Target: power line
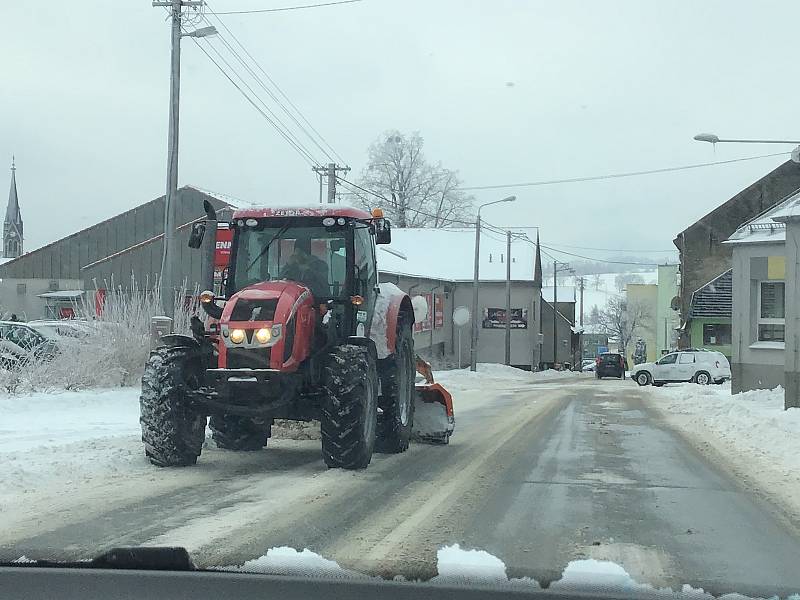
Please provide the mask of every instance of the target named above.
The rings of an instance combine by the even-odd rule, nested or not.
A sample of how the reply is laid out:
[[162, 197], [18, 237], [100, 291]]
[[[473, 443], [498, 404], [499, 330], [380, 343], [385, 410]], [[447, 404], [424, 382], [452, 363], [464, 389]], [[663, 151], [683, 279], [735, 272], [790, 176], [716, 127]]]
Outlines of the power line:
[[612, 179], [670, 172], [693, 169], [711, 166], [728, 164], [786, 155], [786, 152], [777, 153], [711, 162], [673, 167], [593, 176], [537, 181], [532, 182], [462, 187], [456, 189], [462, 191], [471, 190], [485, 190], [505, 188], [528, 187], [570, 183]]
[[[470, 226], [474, 226], [474, 222], [465, 221], [441, 217], [412, 207], [406, 207], [407, 210], [435, 219], [444, 224], [447, 223], [456, 223]], [[341, 177], [337, 176], [336, 179], [343, 184], [351, 186], [386, 202], [391, 202], [388, 198], [379, 193], [360, 186]], [[367, 200], [357, 194], [355, 194], [365, 200]]]
[[250, 14], [289, 11], [316, 8], [360, 2], [363, 0], [339, 0], [323, 3], [313, 4], [264, 9], [260, 9], [236, 11], [217, 12], [212, 14], [223, 15]]
[[550, 244], [556, 248], [564, 248], [599, 251], [618, 252], [631, 252], [654, 253], [670, 253], [677, 252], [677, 249], [669, 250], [637, 250], [615, 249], [588, 247], [559, 244]]
[[657, 263], [644, 263], [638, 262], [616, 261], [589, 257], [573, 253], [568, 252], [540, 244], [541, 248], [546, 248], [554, 252], [595, 262], [600, 262], [610, 264], [636, 265], [641, 266], [647, 266], [651, 267], [660, 265]]
[[278, 132], [312, 167], [316, 166], [317, 162], [313, 155], [289, 133], [280, 128], [267, 113], [269, 113], [277, 119], [272, 111], [268, 108], [264, 102], [222, 56], [216, 48], [209, 44], [209, 46], [242, 82], [250, 91], [264, 106], [266, 112], [255, 103], [250, 97], [233, 79], [226, 71], [206, 50], [196, 39], [192, 38], [195, 43], [207, 57], [229, 81], [245, 98]]
[[[302, 112], [292, 101], [282, 89], [272, 78], [252, 55], [237, 37], [223, 21], [218, 14], [210, 10], [208, 12], [213, 15], [217, 21], [225, 30], [275, 89], [278, 93], [294, 110], [300, 118], [311, 130], [328, 149], [330, 153], [322, 147], [294, 116], [279, 99], [274, 96], [261, 79], [251, 72], [251, 75], [260, 83], [262, 87], [305, 134], [323, 153], [326, 156], [334, 162], [338, 159], [341, 162], [346, 164], [346, 162], [308, 120]], [[335, 160], [331, 155], [331, 153], [337, 158]], [[210, 24], [209, 19], [204, 19]], [[236, 56], [235, 51], [231, 50]], [[243, 62], [241, 58], [239, 62]]]

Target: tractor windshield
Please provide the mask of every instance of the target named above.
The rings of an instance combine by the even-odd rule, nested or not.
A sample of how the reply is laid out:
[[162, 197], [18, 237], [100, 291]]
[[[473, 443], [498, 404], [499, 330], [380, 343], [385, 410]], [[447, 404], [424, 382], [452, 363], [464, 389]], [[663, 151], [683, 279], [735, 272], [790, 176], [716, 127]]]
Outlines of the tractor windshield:
[[234, 291], [260, 282], [279, 279], [289, 279], [309, 287], [317, 300], [328, 298], [338, 298], [345, 288], [346, 268], [346, 230], [327, 230], [323, 227], [288, 227], [287, 226], [244, 228], [239, 231], [233, 279]]

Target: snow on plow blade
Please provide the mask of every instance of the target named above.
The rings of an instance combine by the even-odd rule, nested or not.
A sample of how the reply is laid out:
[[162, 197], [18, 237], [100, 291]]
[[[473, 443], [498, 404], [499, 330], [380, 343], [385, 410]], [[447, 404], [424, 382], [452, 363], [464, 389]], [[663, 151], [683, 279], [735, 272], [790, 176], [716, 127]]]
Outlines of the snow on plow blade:
[[415, 441], [437, 444], [448, 444], [450, 436], [454, 429], [454, 414], [451, 394], [438, 383], [415, 385], [415, 407], [412, 437]]

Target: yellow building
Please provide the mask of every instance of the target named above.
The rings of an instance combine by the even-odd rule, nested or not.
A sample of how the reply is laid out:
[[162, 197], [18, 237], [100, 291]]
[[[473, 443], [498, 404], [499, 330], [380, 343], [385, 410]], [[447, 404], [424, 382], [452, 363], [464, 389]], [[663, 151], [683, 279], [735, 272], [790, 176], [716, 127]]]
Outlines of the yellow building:
[[[658, 304], [658, 284], [626, 284], [626, 301], [629, 323], [634, 317], [639, 321], [632, 333], [631, 340], [625, 351], [630, 367], [637, 362], [651, 362], [659, 359], [659, 353], [657, 345], [657, 331], [655, 326]], [[643, 340], [646, 345], [646, 361], [633, 359], [637, 339]]]

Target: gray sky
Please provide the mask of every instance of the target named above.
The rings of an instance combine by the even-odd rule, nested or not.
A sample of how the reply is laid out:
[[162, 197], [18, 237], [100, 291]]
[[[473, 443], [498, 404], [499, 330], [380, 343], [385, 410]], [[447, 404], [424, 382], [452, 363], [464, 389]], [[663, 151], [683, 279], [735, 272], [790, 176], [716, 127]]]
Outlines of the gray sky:
[[[417, 130], [425, 137], [427, 157], [459, 170], [467, 186], [570, 177], [673, 166], [781, 151], [783, 146], [710, 145], [692, 141], [693, 134], [707, 130], [725, 137], [791, 138], [800, 135], [794, 123], [799, 84], [793, 43], [800, 7], [796, 2], [550, 2], [499, 0], [366, 0], [356, 4], [281, 13], [226, 16], [224, 21], [332, 145], [359, 172], [369, 143], [386, 129]], [[28, 250], [162, 194], [165, 186], [169, 51], [169, 29], [163, 9], [152, 8], [148, 0], [83, 0], [71, 3], [3, 2], [0, 8], [3, 92], [0, 96], [0, 159], [8, 163], [14, 154]], [[514, 190], [518, 203], [485, 209], [484, 216], [497, 225], [540, 225], [543, 242], [630, 250], [669, 249], [676, 233], [784, 160], [775, 158], [664, 175]], [[192, 42], [183, 41], [180, 181], [264, 204], [309, 204], [317, 201], [317, 183], [308, 166], [219, 73]], [[290, 0], [210, 0], [213, 10], [240, 10], [309, 3]], [[502, 197], [512, 190], [476, 192], [480, 202]], [[6, 197], [9, 173], [3, 165], [2, 192]], [[595, 257], [603, 253], [575, 250]]]

